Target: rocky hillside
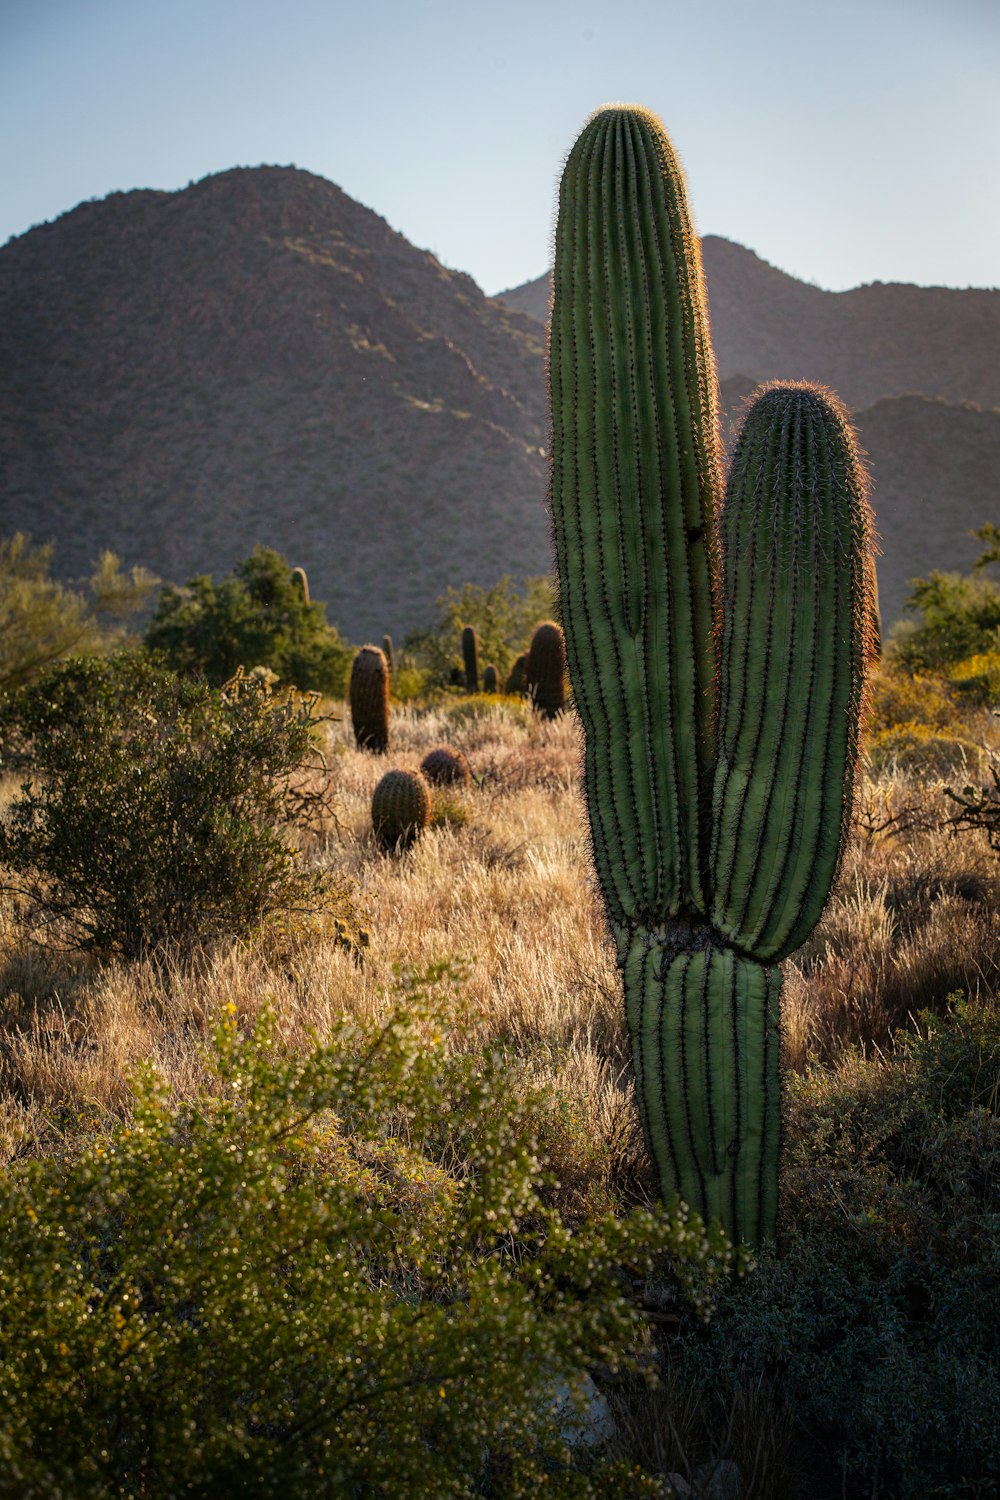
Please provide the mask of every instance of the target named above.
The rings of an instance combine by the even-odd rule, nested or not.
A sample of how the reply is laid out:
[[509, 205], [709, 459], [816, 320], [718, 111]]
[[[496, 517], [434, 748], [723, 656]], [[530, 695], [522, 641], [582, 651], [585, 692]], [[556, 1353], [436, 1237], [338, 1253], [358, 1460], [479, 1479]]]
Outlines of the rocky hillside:
[[424, 620], [434, 597], [453, 581], [493, 582], [506, 569], [529, 575], [549, 567], [544, 502], [545, 395], [542, 378], [542, 332], [533, 321], [488, 300], [469, 277], [446, 269], [332, 184], [297, 169], [256, 168], [227, 171], [176, 193], [137, 191], [86, 204], [0, 248], [0, 533], [20, 528], [57, 542], [57, 564], [65, 575], [84, 573], [102, 546], [178, 582], [199, 571], [222, 572], [259, 542], [277, 547], [308, 570], [313, 593], [352, 640], [401, 632]]
[[[62, 575], [83, 575], [104, 546], [179, 583], [197, 572], [223, 573], [258, 542], [276, 547], [308, 570], [312, 591], [351, 640], [397, 636], [428, 621], [436, 595], [467, 580], [483, 584], [547, 571], [544, 350], [545, 280], [489, 300], [468, 276], [447, 270], [325, 179], [291, 168], [259, 167], [218, 174], [177, 193], [139, 191], [90, 202], [0, 248], [0, 535], [20, 529], [55, 542]], [[995, 475], [1000, 471], [1000, 412], [967, 405], [1000, 406], [1000, 294], [883, 286], [832, 295], [783, 275], [740, 247], [709, 236], [704, 249], [725, 406], [731, 411], [759, 379], [778, 374], [826, 380], [852, 404], [871, 459], [884, 553], [879, 578], [886, 621], [899, 613], [910, 578], [935, 566], [968, 566], [978, 550], [966, 531], [998, 515]]]

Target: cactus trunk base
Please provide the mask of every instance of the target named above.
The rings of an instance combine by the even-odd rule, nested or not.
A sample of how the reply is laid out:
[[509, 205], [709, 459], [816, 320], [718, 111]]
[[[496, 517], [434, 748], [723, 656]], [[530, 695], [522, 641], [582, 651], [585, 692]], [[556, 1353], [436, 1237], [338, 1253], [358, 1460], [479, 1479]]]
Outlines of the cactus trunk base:
[[777, 1165], [780, 1140], [779, 1027], [780, 972], [726, 947], [711, 930], [676, 922], [663, 929], [634, 928], [622, 958], [627, 1017], [633, 1052], [637, 1101], [647, 1144], [665, 1200], [675, 1193], [707, 1220], [718, 1219], [730, 1237], [756, 1246], [774, 1241], [777, 1211]]

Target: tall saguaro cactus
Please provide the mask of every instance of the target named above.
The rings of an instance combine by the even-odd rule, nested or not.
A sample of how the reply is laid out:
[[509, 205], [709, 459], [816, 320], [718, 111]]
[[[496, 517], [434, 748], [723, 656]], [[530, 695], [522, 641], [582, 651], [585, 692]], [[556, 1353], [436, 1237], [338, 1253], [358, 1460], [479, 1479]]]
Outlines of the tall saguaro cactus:
[[805, 938], [821, 911], [841, 853], [849, 810], [872, 607], [871, 526], [864, 475], [843, 409], [828, 393], [801, 384], [766, 389], [746, 417], [723, 501], [714, 374], [698, 241], [689, 220], [682, 173], [662, 123], [646, 110], [614, 106], [593, 115], [570, 152], [560, 190], [549, 357], [552, 433], [551, 505], [569, 669], [585, 733], [585, 779], [594, 858], [621, 964], [643, 1130], [665, 1194], [675, 1192], [738, 1239], [756, 1245], [775, 1235], [779, 1133], [778, 1022], [781, 959]]

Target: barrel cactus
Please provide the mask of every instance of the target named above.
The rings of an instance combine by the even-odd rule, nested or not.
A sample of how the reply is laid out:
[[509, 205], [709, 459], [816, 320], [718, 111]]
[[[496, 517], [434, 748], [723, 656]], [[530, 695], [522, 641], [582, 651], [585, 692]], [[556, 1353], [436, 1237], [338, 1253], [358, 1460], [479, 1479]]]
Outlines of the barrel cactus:
[[497, 667], [493, 664], [489, 664], [484, 668], [482, 685], [484, 694], [496, 694], [500, 692], [499, 676]]
[[466, 691], [473, 694], [478, 692], [479, 686], [478, 645], [478, 638], [475, 628], [471, 626], [465, 626], [462, 631], [461, 639], [464, 671], [464, 678]]
[[432, 797], [430, 788], [424, 776], [419, 772], [400, 770], [389, 770], [374, 788], [371, 811], [374, 836], [379, 847], [385, 851], [403, 851], [411, 847], [429, 824], [432, 810]]
[[366, 645], [359, 649], [352, 666], [349, 688], [349, 699], [353, 729], [357, 746], [375, 753], [386, 753], [389, 742], [389, 670], [384, 652], [378, 646]]
[[566, 705], [566, 648], [563, 630], [556, 622], [547, 621], [538, 625], [532, 637], [525, 670], [525, 686], [536, 710], [545, 718], [554, 718], [564, 710]]
[[428, 752], [421, 762], [421, 771], [430, 784], [440, 786], [458, 786], [465, 787], [471, 784], [471, 768], [467, 758], [462, 751], [447, 745], [440, 745]]
[[871, 516], [865, 475], [846, 413], [827, 391], [796, 383], [765, 388], [745, 416], [723, 500], [714, 370], [698, 241], [690, 224], [681, 169], [661, 122], [644, 109], [613, 106], [593, 115], [569, 154], [560, 188], [549, 362], [552, 429], [551, 506], [570, 678], [585, 733], [585, 781], [594, 861], [618, 952], [644, 1133], [665, 1197], [676, 1193], [736, 1240], [757, 1246], [775, 1239], [780, 1128], [779, 1032], [780, 961], [805, 939], [821, 912], [842, 853], [849, 815], [874, 611]]
[[517, 657], [513, 664], [505, 686], [506, 693], [523, 697], [527, 692], [526, 679], [528, 659], [528, 653], [524, 652]]

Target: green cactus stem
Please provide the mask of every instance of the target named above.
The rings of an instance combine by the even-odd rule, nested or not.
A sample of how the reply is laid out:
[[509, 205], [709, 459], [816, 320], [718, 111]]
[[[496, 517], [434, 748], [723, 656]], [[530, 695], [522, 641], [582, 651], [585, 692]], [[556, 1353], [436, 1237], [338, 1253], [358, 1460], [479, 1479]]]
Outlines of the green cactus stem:
[[565, 636], [562, 629], [556, 622], [546, 621], [538, 625], [532, 636], [525, 672], [525, 686], [535, 709], [543, 718], [554, 718], [565, 710], [567, 693]]
[[394, 650], [392, 636], [387, 634], [383, 638], [382, 649], [385, 656], [390, 674], [392, 673], [394, 660], [393, 653]]
[[471, 626], [465, 626], [462, 631], [461, 639], [464, 670], [464, 678], [466, 691], [471, 694], [477, 693], [479, 689], [478, 638], [475, 628]]
[[366, 645], [359, 649], [352, 666], [349, 688], [350, 711], [356, 743], [359, 748], [381, 754], [387, 751], [389, 743], [389, 671], [385, 655], [378, 646]]
[[306, 571], [301, 567], [296, 566], [292, 571], [292, 582], [297, 586], [301, 593], [305, 602], [308, 604], [310, 600], [309, 586]]
[[462, 751], [450, 746], [442, 745], [434, 748], [425, 755], [420, 766], [421, 771], [431, 785], [468, 787], [471, 783], [471, 768], [467, 758]]
[[489, 664], [484, 668], [482, 686], [484, 694], [498, 694], [500, 690], [499, 676], [497, 667], [493, 664]]
[[594, 859], [622, 970], [639, 1110], [664, 1197], [676, 1193], [738, 1240], [757, 1245], [775, 1238], [780, 1130], [778, 962], [804, 940], [821, 912], [843, 848], [873, 620], [872, 532], [865, 477], [844, 411], [828, 393], [799, 385], [768, 388], [747, 413], [722, 505], [715, 375], [701, 263], [677, 157], [661, 123], [645, 109], [613, 106], [594, 114], [570, 152], [560, 190], [549, 357], [552, 432], [551, 509], [570, 677], [585, 734], [585, 783]]
[[432, 793], [426, 780], [420, 772], [400, 770], [390, 770], [383, 776], [374, 789], [371, 809], [374, 836], [379, 847], [384, 851], [405, 851], [413, 845], [429, 824], [432, 810]]

